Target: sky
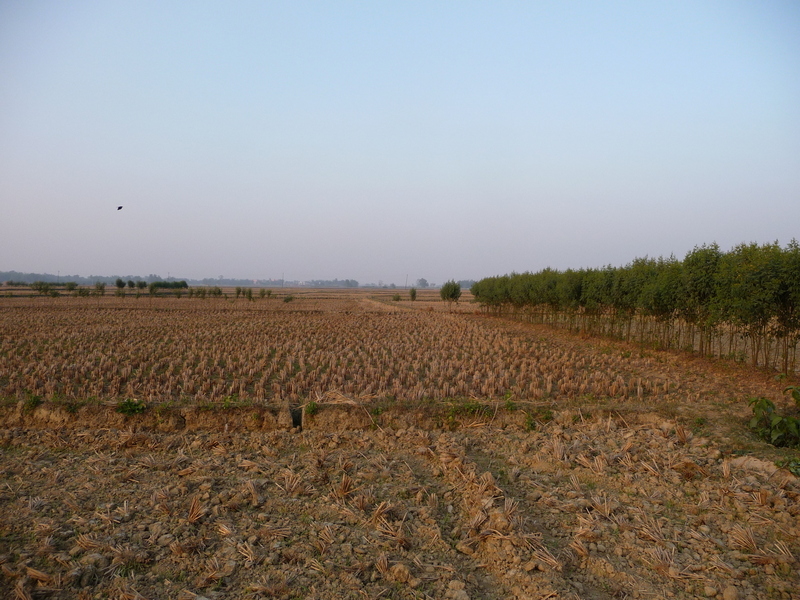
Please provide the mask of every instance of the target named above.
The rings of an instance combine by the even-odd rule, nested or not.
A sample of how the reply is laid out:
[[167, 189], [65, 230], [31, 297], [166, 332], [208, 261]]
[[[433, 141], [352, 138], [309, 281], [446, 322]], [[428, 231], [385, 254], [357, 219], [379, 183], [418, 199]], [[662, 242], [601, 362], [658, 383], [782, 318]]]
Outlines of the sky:
[[638, 257], [683, 256], [695, 246], [715, 242], [725, 251], [742, 242], [787, 242], [800, 235], [800, 3], [793, 1], [557, 2], [383, 1], [379, 2], [229, 1], [84, 1], [0, 0], [0, 269], [42, 273], [274, 279], [355, 279], [363, 284], [472, 279], [512, 272], [623, 265]]

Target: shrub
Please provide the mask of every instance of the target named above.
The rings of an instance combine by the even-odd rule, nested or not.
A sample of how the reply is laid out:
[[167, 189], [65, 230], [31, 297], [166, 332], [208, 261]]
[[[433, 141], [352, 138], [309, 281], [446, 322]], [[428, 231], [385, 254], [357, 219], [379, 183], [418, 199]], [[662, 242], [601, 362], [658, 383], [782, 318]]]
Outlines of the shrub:
[[450, 280], [444, 284], [440, 290], [440, 297], [450, 305], [454, 302], [458, 302], [461, 295], [461, 285], [453, 280]]
[[[772, 401], [763, 397], [749, 399], [749, 404], [754, 412], [749, 424], [750, 428], [761, 438], [775, 446], [790, 447], [800, 446], [800, 419], [791, 415], [781, 415], [776, 412], [776, 407]], [[784, 391], [790, 391], [800, 407], [800, 389], [796, 386], [791, 386]]]
[[409, 296], [411, 301], [415, 301], [417, 296], [417, 292], [416, 288], [412, 287], [409, 291]]
[[284, 297], [283, 301], [286, 303], [292, 302], [294, 299], [295, 298], [291, 295], [288, 295]]
[[137, 399], [126, 399], [117, 406], [116, 411], [119, 413], [126, 415], [142, 414], [146, 409], [145, 403]]
[[400, 294], [394, 294], [392, 298], [393, 301], [398, 302], [402, 299], [401, 298]]
[[37, 292], [42, 295], [52, 295], [53, 291], [54, 291], [52, 285], [49, 283], [41, 281], [36, 281], [31, 284], [30, 287]]

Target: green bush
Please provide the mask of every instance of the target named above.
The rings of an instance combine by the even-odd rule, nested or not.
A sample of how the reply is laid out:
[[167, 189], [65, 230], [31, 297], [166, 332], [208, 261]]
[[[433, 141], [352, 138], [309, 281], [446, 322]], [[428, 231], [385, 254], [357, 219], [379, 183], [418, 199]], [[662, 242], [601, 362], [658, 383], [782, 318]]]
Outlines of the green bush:
[[142, 414], [146, 409], [145, 403], [137, 399], [126, 399], [117, 406], [116, 411], [119, 413], [126, 415]]
[[23, 405], [23, 412], [27, 413], [31, 412], [37, 408], [38, 406], [42, 404], [43, 400], [41, 396], [32, 394], [31, 392], [26, 392], [26, 398]]
[[[800, 446], [800, 418], [790, 415], [782, 415], [777, 413], [774, 403], [766, 397], [750, 398], [749, 403], [754, 414], [749, 423], [750, 428], [761, 438], [775, 446], [784, 447], [795, 447]], [[784, 391], [790, 391], [796, 402], [800, 407], [800, 389], [796, 386], [791, 386]]]
[[288, 295], [284, 297], [283, 302], [288, 303], [293, 301], [294, 299], [293, 295]]
[[450, 280], [443, 285], [440, 290], [440, 298], [450, 304], [453, 302], [458, 302], [461, 295], [461, 287], [459, 283], [453, 280]]

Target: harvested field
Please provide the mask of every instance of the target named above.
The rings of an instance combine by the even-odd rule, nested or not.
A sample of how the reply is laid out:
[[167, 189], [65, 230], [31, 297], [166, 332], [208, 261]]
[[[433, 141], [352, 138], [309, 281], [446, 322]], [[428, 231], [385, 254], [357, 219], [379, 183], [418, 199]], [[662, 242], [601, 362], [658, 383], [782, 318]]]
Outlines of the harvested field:
[[[668, 598], [798, 598], [800, 486], [796, 477], [774, 466], [778, 451], [755, 440], [746, 429], [746, 396], [762, 395], [781, 400], [780, 386], [768, 376], [728, 365], [703, 362], [471, 315], [411, 309], [411, 303], [386, 305], [356, 296], [258, 305], [164, 300], [120, 309], [111, 299], [98, 307], [62, 299], [0, 304], [0, 393], [6, 400], [0, 411], [0, 596], [14, 598]], [[148, 405], [142, 414], [121, 414], [114, 409], [133, 396]]]
[[349, 396], [417, 400], [456, 397], [496, 398], [509, 394], [521, 400], [584, 396], [612, 398], [662, 399], [685, 395], [681, 373], [653, 359], [631, 360], [630, 352], [590, 351], [554, 346], [542, 338], [496, 327], [493, 320], [439, 312], [402, 310], [399, 306], [345, 297], [339, 300], [308, 299], [290, 304], [175, 300], [110, 302], [98, 308], [90, 302], [40, 300], [32, 303], [5, 304], [0, 316], [0, 357], [0, 393], [7, 397], [37, 396], [49, 400], [73, 401], [137, 398], [150, 402], [184, 401], [199, 402], [243, 401], [260, 403], [295, 402], [335, 389]]

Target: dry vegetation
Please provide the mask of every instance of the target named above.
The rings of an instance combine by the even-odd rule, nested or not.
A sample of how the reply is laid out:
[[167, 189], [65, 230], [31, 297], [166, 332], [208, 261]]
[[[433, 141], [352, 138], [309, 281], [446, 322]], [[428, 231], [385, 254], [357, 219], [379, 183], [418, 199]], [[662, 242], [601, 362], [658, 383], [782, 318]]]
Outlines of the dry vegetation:
[[438, 400], [449, 397], [496, 398], [509, 393], [521, 400], [538, 400], [551, 397], [585, 395], [614, 398], [664, 396], [679, 389], [679, 380], [632, 370], [628, 359], [618, 353], [579, 354], [568, 348], [556, 348], [541, 340], [519, 338], [485, 324], [485, 319], [469, 320], [459, 315], [405, 310], [376, 303], [359, 306], [353, 298], [340, 300], [261, 304], [156, 300], [156, 307], [143, 301], [120, 309], [111, 300], [107, 311], [86, 303], [44, 301], [8, 306], [0, 314], [4, 335], [0, 341], [0, 391], [6, 397], [38, 396], [50, 400], [81, 401], [91, 398], [107, 400], [136, 397], [150, 402], [178, 401], [217, 402], [228, 398], [259, 403], [298, 401], [335, 389], [351, 396], [393, 397], [399, 400]]
[[[798, 598], [800, 485], [794, 476], [773, 466], [774, 451], [750, 437], [743, 426], [747, 395], [780, 396], [780, 386], [759, 375], [746, 375], [669, 354], [643, 355], [634, 348], [471, 315], [428, 311], [425, 303], [381, 303], [355, 294], [270, 303], [169, 300], [123, 304], [112, 299], [91, 305], [67, 299], [15, 300], [0, 304], [0, 393], [7, 399], [0, 416], [0, 596], [12, 598], [474, 598]], [[142, 415], [120, 415], [112, 405], [129, 397], [147, 401]], [[287, 406], [306, 405], [302, 428], [293, 426]]]

